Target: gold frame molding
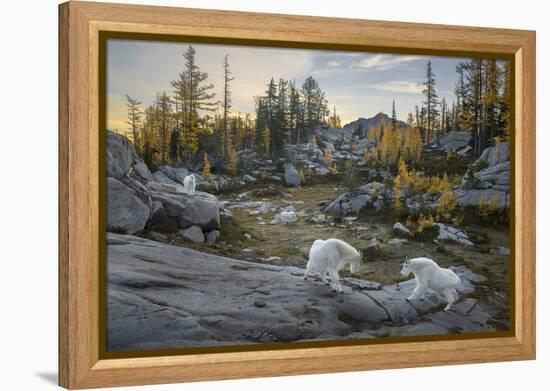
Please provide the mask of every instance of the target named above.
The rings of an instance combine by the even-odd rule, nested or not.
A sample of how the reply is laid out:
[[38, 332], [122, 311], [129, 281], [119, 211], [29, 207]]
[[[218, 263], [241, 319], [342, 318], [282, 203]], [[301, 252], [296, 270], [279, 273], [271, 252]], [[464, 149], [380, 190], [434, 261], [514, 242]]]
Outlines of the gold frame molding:
[[[269, 376], [288, 375], [531, 359], [535, 357], [535, 32], [531, 31], [282, 15], [70, 1], [59, 6], [59, 379], [60, 385], [69, 389]], [[101, 277], [101, 258], [105, 242], [100, 232], [104, 223], [101, 218], [104, 170], [100, 132], [102, 106], [101, 93], [101, 44], [105, 31], [113, 36], [131, 33], [135, 36], [192, 37], [194, 41], [330, 49], [508, 58], [514, 62], [515, 120], [512, 218], [514, 222], [511, 247], [515, 261], [511, 273], [514, 278], [512, 332], [497, 337], [484, 335], [473, 338], [394, 340], [383, 343], [358, 344], [300, 345], [287, 348], [222, 350], [136, 357], [106, 357], [100, 348], [102, 312], [99, 297], [104, 284]]]

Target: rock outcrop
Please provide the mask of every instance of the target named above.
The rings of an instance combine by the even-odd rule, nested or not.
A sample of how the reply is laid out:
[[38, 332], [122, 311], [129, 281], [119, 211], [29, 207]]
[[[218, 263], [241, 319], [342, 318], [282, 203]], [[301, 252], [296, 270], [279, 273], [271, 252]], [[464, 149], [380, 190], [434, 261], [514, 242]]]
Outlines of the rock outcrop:
[[445, 134], [435, 139], [428, 145], [424, 149], [427, 151], [452, 152], [456, 152], [464, 149], [471, 143], [472, 139], [471, 133], [466, 131], [452, 131]]
[[145, 226], [150, 217], [150, 209], [137, 195], [134, 191], [118, 180], [109, 176], [107, 179], [107, 201], [106, 199], [107, 214], [106, 223], [108, 231], [123, 233], [133, 234], [142, 230]]
[[[134, 165], [139, 164], [140, 168], [144, 167], [139, 163], [143, 163], [143, 161], [138, 155], [132, 143], [125, 137], [107, 130], [106, 135], [106, 164], [107, 176], [117, 179], [121, 179], [131, 172], [130, 171]], [[148, 169], [145, 175], [151, 175]]]
[[[214, 195], [199, 191], [192, 196], [185, 193], [182, 185], [185, 177], [189, 172], [186, 168], [162, 166], [152, 175], [147, 166], [137, 153], [131, 142], [123, 136], [107, 131], [107, 142], [106, 146], [107, 160], [107, 231], [134, 234], [146, 228], [157, 231], [173, 233], [196, 225], [206, 233], [220, 228], [220, 215], [223, 208]], [[197, 175], [201, 182], [201, 177]]]
[[290, 342], [307, 340], [367, 338], [402, 335], [435, 335], [439, 334], [492, 331], [492, 309], [469, 295], [484, 278], [463, 267], [454, 270], [462, 278], [461, 298], [450, 312], [443, 312], [444, 303], [430, 293], [424, 301], [405, 301], [415, 286], [414, 280], [382, 287], [378, 284], [356, 279], [343, 279], [345, 294], [332, 293], [330, 288], [319, 281], [303, 280], [304, 269], [247, 262], [199, 252], [186, 248], [168, 245], [129, 235], [107, 234], [107, 351], [119, 351], [262, 343], [269, 342]]
[[343, 193], [330, 203], [325, 209], [325, 213], [339, 214], [344, 215], [355, 213], [357, 213], [362, 209], [369, 206], [372, 206], [378, 209], [382, 208], [385, 204], [385, 200], [391, 198], [390, 191], [387, 186], [382, 183], [376, 182], [371, 182], [360, 187], [356, 193], [347, 192]]
[[[488, 204], [492, 202], [496, 204], [499, 208], [510, 207], [510, 146], [509, 142], [501, 142], [496, 146], [486, 148], [482, 153], [480, 157], [470, 168], [464, 177], [460, 186], [457, 192], [459, 197], [458, 202], [460, 206], [474, 206], [478, 207], [481, 203]], [[483, 167], [481, 170], [474, 171], [476, 167]]]

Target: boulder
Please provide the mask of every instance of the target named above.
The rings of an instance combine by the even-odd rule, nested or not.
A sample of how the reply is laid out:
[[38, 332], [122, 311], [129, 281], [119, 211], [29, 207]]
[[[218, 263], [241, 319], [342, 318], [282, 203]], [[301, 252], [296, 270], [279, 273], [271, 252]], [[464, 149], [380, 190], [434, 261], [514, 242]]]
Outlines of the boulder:
[[489, 165], [491, 167], [496, 165], [510, 160], [510, 142], [499, 142], [498, 146], [488, 147], [483, 150], [481, 155], [478, 160], [486, 161]]
[[213, 244], [213, 243], [217, 242], [220, 236], [220, 231], [218, 230], [212, 230], [206, 234], [206, 239], [209, 244]]
[[281, 211], [280, 213], [276, 214], [274, 218], [271, 222], [271, 224], [283, 223], [286, 224], [292, 224], [296, 223], [297, 219], [297, 215], [296, 212], [292, 211]]
[[112, 177], [108, 177], [106, 186], [107, 194], [106, 204], [107, 212], [107, 231], [126, 233], [132, 234], [143, 230], [150, 216], [150, 209], [138, 196], [136, 192], [128, 187], [120, 181]]
[[205, 242], [205, 237], [203, 233], [201, 228], [195, 225], [190, 227], [189, 228], [178, 231], [178, 235], [195, 243], [201, 244]]
[[158, 183], [167, 185], [176, 186], [179, 184], [173, 180], [164, 173], [165, 172], [159, 171], [157, 171], [152, 174], [154, 181]]
[[132, 143], [125, 137], [107, 130], [106, 135], [106, 165], [107, 177], [111, 177], [116, 179], [120, 179], [126, 176], [130, 171], [134, 163], [141, 163], [143, 162], [137, 153]]
[[300, 176], [298, 172], [292, 163], [289, 163], [285, 164], [285, 173], [284, 177], [285, 181], [286, 184], [292, 186], [300, 186], [301, 182]]
[[140, 159], [133, 165], [133, 169], [136, 174], [146, 183], [146, 182], [153, 181], [154, 179], [149, 169], [145, 163]]
[[372, 239], [368, 245], [364, 248], [363, 253], [366, 257], [372, 258], [376, 257], [380, 255], [380, 245], [377, 239]]
[[456, 228], [440, 223], [438, 223], [439, 229], [439, 233], [436, 240], [445, 241], [449, 241], [457, 243], [466, 246], [473, 246], [474, 244], [469, 238], [466, 233]]
[[493, 184], [505, 185], [509, 186], [510, 182], [510, 161], [505, 161], [488, 167], [479, 171], [474, 173], [474, 177], [483, 182], [489, 182]]
[[397, 238], [393, 238], [388, 241], [388, 243], [389, 245], [400, 246], [404, 244], [408, 243], [408, 241], [407, 239]]
[[393, 232], [397, 235], [405, 237], [409, 237], [411, 233], [409, 229], [405, 226], [399, 222], [396, 222], [393, 226]]
[[506, 192], [494, 189], [471, 189], [473, 190], [461, 191], [457, 192], [458, 196], [459, 196], [458, 201], [459, 206], [465, 207], [468, 206], [472, 206], [479, 207], [483, 199], [484, 204], [489, 204], [494, 198], [496, 201], [497, 207], [502, 208], [509, 207], [510, 203], [509, 193], [508, 195]]
[[457, 193], [459, 197], [458, 202], [460, 206], [470, 206], [479, 207], [482, 202], [488, 204], [495, 200], [498, 208], [510, 207], [510, 149], [509, 142], [500, 142], [498, 145], [484, 149], [480, 157], [473, 166], [478, 165], [480, 161], [486, 162], [487, 167], [473, 173], [473, 179], [470, 171], [464, 177]]
[[204, 231], [220, 228], [220, 205], [216, 197], [210, 194], [201, 192], [197, 192], [192, 196], [185, 194], [173, 194], [167, 193], [151, 192], [151, 196], [153, 200], [162, 203], [167, 216], [177, 222], [179, 228], [184, 229], [195, 225], [201, 227]]
[[176, 183], [183, 184], [184, 179], [189, 173], [187, 169], [180, 167], [176, 167], [164, 165], [159, 167], [159, 171]]
[[325, 213], [339, 214], [343, 215], [357, 213], [362, 209], [372, 204], [375, 196], [384, 192], [385, 192], [385, 185], [378, 182], [372, 182], [360, 187], [356, 193], [347, 192], [340, 195], [325, 208]]
[[152, 230], [163, 232], [175, 233], [180, 229], [177, 222], [175, 219], [168, 217], [164, 208], [162, 202], [157, 200], [152, 202], [152, 208], [151, 217], [147, 223], [147, 227]]
[[437, 150], [443, 152], [448, 152], [450, 151], [455, 152], [460, 150], [464, 153], [467, 153], [464, 150], [470, 143], [472, 139], [471, 133], [466, 131], [451, 131], [453, 132], [448, 132], [432, 141], [425, 149], [432, 150]]
[[247, 183], [254, 183], [258, 180], [256, 178], [250, 175], [247, 174], [243, 176], [243, 180]]

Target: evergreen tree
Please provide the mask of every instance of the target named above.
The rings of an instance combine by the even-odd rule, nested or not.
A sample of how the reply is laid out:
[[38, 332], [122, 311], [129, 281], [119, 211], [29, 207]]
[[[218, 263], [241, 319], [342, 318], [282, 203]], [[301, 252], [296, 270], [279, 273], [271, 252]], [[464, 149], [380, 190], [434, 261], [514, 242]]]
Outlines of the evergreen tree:
[[428, 61], [426, 68], [426, 81], [423, 83], [425, 87], [422, 92], [425, 96], [424, 106], [426, 110], [426, 143], [430, 142], [433, 135], [437, 117], [438, 117], [439, 113], [437, 106], [438, 106], [435, 76], [432, 70], [431, 61]]
[[201, 118], [200, 113], [206, 111], [214, 111], [219, 103], [214, 101], [215, 93], [212, 92], [214, 85], [208, 82], [208, 73], [201, 71], [196, 62], [196, 51], [191, 44], [183, 54], [184, 60], [184, 69], [179, 75], [179, 79], [175, 80], [171, 83], [175, 90], [175, 98], [179, 103], [181, 109], [178, 121], [181, 125], [181, 135], [180, 140], [182, 149], [186, 155], [188, 164], [198, 149], [199, 145], [199, 135], [205, 131], [205, 118]]
[[397, 130], [397, 116], [395, 106], [395, 98], [392, 102], [392, 114], [391, 118], [392, 130], [395, 131]]
[[159, 149], [161, 164], [166, 164], [169, 153], [169, 131], [172, 108], [168, 95], [164, 91], [161, 95], [157, 94], [157, 100], [156, 105], [158, 108], [158, 129]]
[[[226, 141], [228, 137], [228, 118], [232, 104], [232, 96], [230, 82], [235, 79], [232, 75], [229, 65], [228, 59], [229, 55], [227, 53], [224, 58], [223, 68], [224, 74], [224, 82], [223, 105], [223, 137]], [[223, 156], [221, 160], [218, 156], [218, 162], [225, 159], [228, 155], [227, 143], [224, 143]], [[217, 148], [217, 154], [221, 153], [218, 146]]]

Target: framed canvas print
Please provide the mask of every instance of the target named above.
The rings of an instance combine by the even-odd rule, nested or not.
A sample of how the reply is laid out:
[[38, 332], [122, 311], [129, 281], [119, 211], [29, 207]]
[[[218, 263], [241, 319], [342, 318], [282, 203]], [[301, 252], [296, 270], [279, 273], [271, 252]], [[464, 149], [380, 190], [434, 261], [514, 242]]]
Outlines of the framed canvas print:
[[69, 388], [83, 388], [528, 359], [535, 358], [535, 32], [527, 31], [79, 2], [60, 4], [60, 385]]

